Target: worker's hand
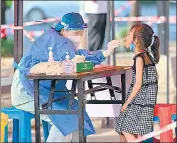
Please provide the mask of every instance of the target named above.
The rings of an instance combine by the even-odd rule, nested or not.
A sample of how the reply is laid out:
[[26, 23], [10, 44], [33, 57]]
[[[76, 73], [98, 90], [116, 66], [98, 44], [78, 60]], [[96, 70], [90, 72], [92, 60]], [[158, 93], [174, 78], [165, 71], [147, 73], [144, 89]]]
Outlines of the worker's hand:
[[112, 51], [117, 47], [119, 46], [120, 42], [119, 40], [113, 40], [111, 41], [107, 44], [107, 46], [108, 50]]
[[122, 107], [121, 110], [121, 112], [127, 111], [126, 110], [128, 106], [128, 104], [129, 103], [125, 102]]
[[106, 57], [107, 57], [113, 54], [114, 49], [119, 46], [120, 42], [119, 40], [114, 40], [110, 41], [107, 45], [107, 50], [103, 51], [103, 55]]

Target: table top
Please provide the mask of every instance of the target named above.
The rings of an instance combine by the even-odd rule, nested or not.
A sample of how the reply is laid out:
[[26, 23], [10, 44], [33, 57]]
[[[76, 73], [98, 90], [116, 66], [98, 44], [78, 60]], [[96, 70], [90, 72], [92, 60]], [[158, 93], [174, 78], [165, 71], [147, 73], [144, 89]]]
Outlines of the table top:
[[54, 75], [38, 74], [29, 74], [28, 77], [30, 79], [48, 80], [57, 79], [62, 79], [69, 80], [76, 79], [89, 80], [99, 78], [111, 76], [120, 74], [125, 73], [126, 70], [130, 70], [132, 68], [129, 66], [99, 66], [96, 68], [93, 69], [95, 70], [88, 72], [75, 73], [70, 75], [66, 74], [58, 75]]

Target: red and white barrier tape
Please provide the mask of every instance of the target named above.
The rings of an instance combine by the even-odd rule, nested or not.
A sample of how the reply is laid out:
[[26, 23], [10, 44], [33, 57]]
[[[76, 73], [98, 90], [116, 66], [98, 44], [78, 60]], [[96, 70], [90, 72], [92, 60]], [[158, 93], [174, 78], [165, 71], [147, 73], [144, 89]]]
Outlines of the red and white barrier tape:
[[[13, 24], [5, 25], [1, 25], [1, 29], [5, 29], [10, 28], [14, 30], [21, 29], [23, 29], [25, 25], [26, 26], [37, 25], [42, 23], [43, 22], [47, 22], [45, 23], [60, 21], [60, 18], [50, 18], [46, 19], [40, 20], [40, 22], [33, 21], [24, 23], [23, 26], [14, 26]], [[35, 39], [31, 37], [33, 36], [31, 35], [27, 32], [27, 31], [24, 30], [24, 34], [32, 41]], [[5, 32], [1, 30], [1, 38], [2, 38], [5, 36], [3, 35], [7, 35], [6, 30]], [[34, 32], [38, 34], [35, 35], [41, 35], [42, 33], [43, 32], [38, 33], [40, 32]], [[11, 32], [12, 34], [14, 33], [12, 32]]]
[[43, 31], [28, 31], [28, 33], [32, 36], [40, 36], [45, 32]]
[[[115, 21], [125, 21], [129, 22], [130, 21], [147, 21], [155, 23], [162, 23], [166, 22], [166, 17], [164, 16], [156, 17], [158, 16], [143, 16], [139, 17], [115, 17]], [[59, 21], [62, 19], [60, 18], [50, 18], [46, 19], [40, 20], [42, 22], [31, 21], [32, 22], [25, 22], [23, 25], [23, 26], [14, 26], [13, 24], [5, 25], [1, 25], [1, 29], [5, 29], [9, 28], [16, 29], [23, 29], [24, 26], [26, 26], [37, 25], [42, 23], [43, 22], [47, 22], [46, 23]], [[169, 22], [172, 23], [176, 23], [176, 16], [170, 16], [169, 18]], [[124, 11], [124, 7], [119, 9], [115, 12], [117, 13], [121, 12], [123, 8]], [[135, 2], [130, 2], [130, 4], [129, 5], [133, 3]]]
[[[166, 17], [164, 16], [156, 17], [158, 16], [143, 16], [139, 17], [115, 17], [115, 21], [124, 21], [128, 22], [133, 21], [143, 21], [147, 22], [151, 25], [153, 23], [158, 23], [156, 24], [165, 23], [166, 21]], [[28, 26], [40, 24], [43, 22], [49, 23], [50, 22], [60, 21], [60, 18], [50, 18], [46, 19], [40, 20], [42, 22], [38, 22], [34, 21], [24, 23], [23, 26], [14, 26], [13, 24], [7, 25], [3, 25], [2, 24], [1, 29], [5, 29], [10, 28], [14, 30], [21, 29], [23, 29], [24, 26]], [[24, 32], [27, 37], [32, 41], [35, 39], [30, 36], [39, 36], [44, 32], [40, 31], [38, 31], [28, 32], [28, 34], [27, 31], [26, 31]], [[128, 2], [128, 4], [122, 7], [116, 11], [117, 14], [121, 12], [121, 11], [125, 9], [129, 6], [136, 2], [137, 1], [132, 1]], [[177, 23], [176, 22], [176, 16], [170, 16], [169, 18], [169, 22], [173, 24]], [[1, 30], [1, 38], [2, 38], [7, 35], [6, 30], [5, 32]], [[85, 21], [88, 21], [86, 18]]]
[[[40, 20], [38, 20], [42, 22], [31, 21], [32, 22], [27, 22], [23, 23], [23, 26], [28, 26], [41, 24], [43, 22], [47, 22], [46, 23], [59, 21], [62, 19], [58, 17], [59, 18], [51, 18]], [[136, 2], [137, 1], [130, 1], [125, 5], [124, 5], [117, 10], [115, 10], [115, 15], [117, 15], [124, 10], [129, 6], [130, 6]], [[10, 28], [14, 29], [23, 28], [19, 26], [15, 27], [14, 24], [10, 24], [8, 25], [1, 25], [1, 29], [5, 29]], [[85, 19], [85, 21], [88, 21], [88, 19]]]
[[7, 35], [6, 29], [1, 29], [1, 38], [5, 38]]
[[[166, 17], [164, 16], [156, 17], [158, 16], [142, 16], [138, 17], [115, 17], [115, 21], [123, 21], [127, 22], [136, 21], [144, 21], [152, 23], [162, 23], [166, 22]], [[2, 25], [1, 28], [2, 29], [10, 28], [15, 30], [19, 29], [23, 29], [23, 26], [26, 26], [41, 24], [43, 22], [44, 22], [48, 23], [46, 22], [53, 22], [58, 21], [61, 19], [59, 18], [51, 18], [47, 19], [41, 20], [42, 22], [39, 22], [35, 22], [35, 21], [24, 23], [24, 25], [22, 26], [15, 26], [11, 24], [12, 25]], [[170, 16], [169, 18], [169, 22], [173, 24], [177, 23], [176, 22], [176, 16]]]
[[130, 142], [141, 142], [148, 139], [161, 134], [172, 129], [177, 127], [177, 122], [173, 122], [173, 123], [167, 125], [158, 130], [154, 131], [143, 136], [133, 141]]
[[36, 40], [32, 37], [35, 36], [40, 36], [45, 32], [43, 31], [28, 31], [28, 33], [25, 29], [24, 32], [24, 33], [29, 40], [33, 42]]
[[[28, 37], [26, 38], [29, 38], [30, 41], [34, 41], [34, 38], [32, 37], [36, 36], [37, 36], [37, 37], [42, 35], [44, 32], [45, 31], [29, 31], [23, 30], [24, 34]], [[3, 38], [7, 36], [7, 33], [6, 29], [1, 29], [1, 38]], [[13, 35], [14, 34], [14, 30], [11, 30], [9, 34], [8, 32], [8, 34]]]
[[25, 30], [24, 29], [24, 33], [30, 41], [34, 42], [36, 40]]
[[[166, 21], [166, 17], [162, 16], [158, 17], [154, 16], [143, 16], [141, 17], [115, 17], [115, 21], [129, 21], [127, 22], [134, 21], [144, 21], [148, 23], [150, 25], [152, 25], [154, 23], [165, 23]], [[44, 33], [42, 32], [44, 31], [30, 31], [32, 32], [27, 32], [32, 36], [39, 36]], [[176, 23], [176, 16], [170, 16], [169, 18], [169, 22], [173, 24]], [[22, 29], [24, 28], [21, 26], [11, 26], [9, 27], [13, 29], [11, 33], [13, 34], [13, 30]], [[50, 22], [59, 20], [59, 18], [51, 18], [53, 19], [49, 19], [41, 20], [45, 22]], [[42, 22], [36, 22], [32, 21], [34, 22], [29, 22], [24, 25], [28, 25], [28, 26], [32, 24], [39, 24]], [[1, 29], [1, 39], [3, 35], [4, 37], [4, 33], [6, 35], [4, 32], [3, 33]], [[27, 34], [24, 34], [28, 37], [29, 37], [29, 35], [27, 36]], [[2, 27], [4, 27], [3, 24]], [[1, 28], [4, 29], [6, 28]], [[26, 33], [25, 31], [24, 33]], [[31, 37], [30, 39], [32, 39]]]
[[[115, 17], [115, 21], [123, 21], [127, 22], [136, 21], [146, 21], [159, 24], [161, 23], [165, 23], [166, 21], [166, 17], [164, 16], [156, 17], [158, 16], [141, 16], [139, 17]], [[169, 23], [174, 24], [176, 23], [176, 16], [170, 16], [169, 19]]]
[[15, 29], [19, 28], [23, 28], [23, 26], [24, 26], [28, 26], [41, 24], [43, 22], [47, 22], [45, 23], [60, 21], [61, 18], [47, 18], [49, 19], [38, 20], [42, 22], [30, 21], [32, 22], [26, 22], [22, 24], [24, 25], [22, 26], [14, 26], [14, 24], [5, 25], [1, 25], [1, 29], [10, 28]]
[[62, 19], [60, 18], [48, 18], [50, 19], [39, 20], [42, 22], [31, 21], [33, 22], [28, 22], [24, 23], [23, 27], [24, 26], [28, 26], [40, 24], [44, 22], [47, 23], [59, 21]]
[[126, 5], [121, 6], [119, 9], [115, 10], [115, 16], [116, 16], [126, 9], [127, 8], [135, 3], [137, 1], [128, 1]]

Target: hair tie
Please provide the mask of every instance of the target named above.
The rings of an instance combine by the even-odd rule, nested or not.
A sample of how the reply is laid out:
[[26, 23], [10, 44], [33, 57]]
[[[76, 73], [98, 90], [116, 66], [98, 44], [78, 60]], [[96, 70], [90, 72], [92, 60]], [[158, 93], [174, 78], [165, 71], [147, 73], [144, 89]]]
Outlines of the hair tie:
[[155, 34], [153, 32], [152, 39], [150, 46], [147, 48], [150, 54], [153, 56], [151, 49], [152, 44], [153, 45], [155, 38]]

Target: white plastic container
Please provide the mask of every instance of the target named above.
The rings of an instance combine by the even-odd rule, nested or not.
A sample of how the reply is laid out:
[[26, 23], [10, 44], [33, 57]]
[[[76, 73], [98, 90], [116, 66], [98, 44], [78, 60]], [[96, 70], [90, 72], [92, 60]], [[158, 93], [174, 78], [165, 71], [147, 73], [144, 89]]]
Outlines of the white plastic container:
[[67, 74], [73, 74], [74, 72], [74, 64], [70, 58], [70, 55], [69, 57], [68, 52], [65, 53], [68, 55], [66, 55], [64, 63], [64, 73]]
[[52, 47], [47, 48], [49, 49], [49, 55], [48, 62], [54, 62], [53, 54], [52, 49]]

